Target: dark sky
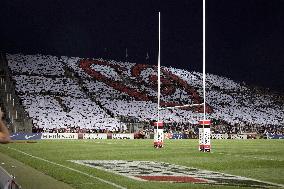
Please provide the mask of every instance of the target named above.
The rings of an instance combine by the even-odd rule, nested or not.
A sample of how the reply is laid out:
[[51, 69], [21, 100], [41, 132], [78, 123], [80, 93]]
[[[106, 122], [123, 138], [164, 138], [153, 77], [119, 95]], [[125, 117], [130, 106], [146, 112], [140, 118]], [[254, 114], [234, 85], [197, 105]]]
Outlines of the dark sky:
[[[125, 48], [128, 48], [129, 60], [138, 63], [145, 63], [145, 58], [147, 51], [150, 56], [149, 64], [156, 64], [158, 47], [158, 10], [162, 13], [161, 30], [161, 64], [191, 70], [202, 71], [202, 0], [183, 0], [175, 1], [155, 0], [151, 1], [143, 0], [92, 0], [88, 1], [80, 0], [52, 0], [48, 1], [22, 0], [2, 0], [0, 7], [0, 47], [1, 51], [13, 53], [20, 52], [32, 54], [36, 53], [86, 57], [105, 57], [117, 60], [125, 60]], [[229, 77], [235, 80], [270, 88], [284, 92], [284, 0], [207, 0], [206, 19], [206, 42], [207, 72]]]

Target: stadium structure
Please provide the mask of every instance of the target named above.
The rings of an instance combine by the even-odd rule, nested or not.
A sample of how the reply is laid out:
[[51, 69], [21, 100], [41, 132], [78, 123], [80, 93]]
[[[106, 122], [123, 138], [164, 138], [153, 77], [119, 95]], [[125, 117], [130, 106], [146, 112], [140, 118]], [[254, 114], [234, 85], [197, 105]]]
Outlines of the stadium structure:
[[[157, 115], [157, 66], [99, 59], [44, 55], [5, 54], [1, 53], [1, 106], [5, 114], [5, 119], [12, 133], [11, 138], [15, 140], [64, 139], [105, 139], [110, 138], [115, 139], [154, 138], [152, 123], [156, 121]], [[207, 117], [213, 121], [211, 139], [234, 139], [281, 138], [283, 134], [283, 120], [284, 116], [283, 99], [280, 95], [266, 94], [262, 91], [231, 80], [227, 78], [207, 73], [206, 83], [207, 98], [206, 109]], [[198, 121], [203, 119], [203, 106], [192, 106], [172, 109], [163, 107], [183, 106], [185, 104], [202, 104], [202, 74], [197, 72], [161, 66], [161, 105], [160, 116], [165, 126], [164, 133], [166, 144], [169, 139], [198, 138]], [[194, 148], [196, 152], [197, 145], [195, 141]]]
[[[31, 55], [23, 54], [1, 53], [0, 68], [0, 81], [1, 111], [5, 112], [4, 119], [11, 133], [12, 143], [1, 147], [0, 188], [60, 188], [72, 189], [107, 188], [232, 188], [238, 187], [257, 188], [284, 188], [283, 161], [283, 140], [245, 140], [249, 139], [282, 139], [284, 135], [284, 101], [283, 96], [248, 86], [225, 77], [205, 73], [205, 50], [203, 57], [203, 73], [170, 67], [161, 66], [158, 60], [158, 66], [97, 58], [68, 57], [37, 54]], [[212, 153], [199, 153], [196, 149], [205, 148], [204, 136], [215, 141]], [[169, 147], [158, 150], [149, 147], [149, 140], [131, 140], [133, 139], [155, 139], [154, 146], [162, 147], [165, 142]], [[169, 140], [171, 139], [193, 139], [191, 140]], [[112, 140], [114, 139], [131, 139], [129, 140]], [[37, 182], [29, 178], [36, 178]]]
[[[13, 132], [32, 132], [32, 128], [46, 131], [66, 129], [73, 127], [77, 127], [81, 129], [118, 131], [116, 130], [133, 132], [148, 126], [150, 122], [157, 119], [157, 67], [151, 65], [119, 62], [113, 60], [89, 59], [74, 57], [58, 57], [47, 55], [39, 55], [7, 54], [7, 60], [2, 61], [3, 67], [8, 74], [1, 77], [2, 101], [7, 120]], [[220, 76], [208, 74], [207, 81], [208, 104], [206, 104], [206, 110], [208, 117], [218, 123], [222, 123], [240, 131], [235, 133], [255, 132], [268, 125], [274, 127], [281, 127], [283, 123], [284, 111], [281, 96], [273, 95], [268, 95], [249, 87]], [[197, 72], [190, 72], [185, 70], [168, 67], [161, 67], [161, 107], [176, 106], [187, 104], [202, 104], [202, 74]], [[202, 105], [180, 109], [161, 109], [161, 118], [165, 123], [195, 125], [202, 119], [203, 113]]]

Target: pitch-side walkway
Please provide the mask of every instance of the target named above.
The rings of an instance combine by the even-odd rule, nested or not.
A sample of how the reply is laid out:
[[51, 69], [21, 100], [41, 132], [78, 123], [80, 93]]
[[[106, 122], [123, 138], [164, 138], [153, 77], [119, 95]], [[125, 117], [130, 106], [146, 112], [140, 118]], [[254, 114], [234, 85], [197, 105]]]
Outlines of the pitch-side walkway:
[[41, 172], [37, 171], [37, 170], [18, 161], [2, 153], [0, 153], [0, 166], [1, 166], [8, 172], [16, 177], [16, 182], [20, 185], [21, 185], [22, 189], [70, 189], [74, 189], [69, 185], [60, 181], [57, 180]]

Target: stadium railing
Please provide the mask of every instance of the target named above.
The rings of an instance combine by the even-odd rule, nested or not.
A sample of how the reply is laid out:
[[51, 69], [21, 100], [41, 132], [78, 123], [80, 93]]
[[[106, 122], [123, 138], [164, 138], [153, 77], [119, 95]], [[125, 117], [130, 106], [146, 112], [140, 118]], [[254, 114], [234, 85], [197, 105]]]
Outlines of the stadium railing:
[[4, 168], [0, 166], [0, 189], [21, 189], [21, 186], [15, 182], [15, 177], [8, 173]]

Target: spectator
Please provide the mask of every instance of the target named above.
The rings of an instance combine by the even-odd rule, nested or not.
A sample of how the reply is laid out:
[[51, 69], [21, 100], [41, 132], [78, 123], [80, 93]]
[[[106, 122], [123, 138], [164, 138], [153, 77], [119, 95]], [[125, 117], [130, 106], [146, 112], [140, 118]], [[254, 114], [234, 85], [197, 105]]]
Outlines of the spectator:
[[7, 128], [2, 119], [3, 117], [3, 112], [1, 111], [1, 107], [0, 109], [0, 143], [5, 144], [10, 142], [10, 137], [9, 132]]

